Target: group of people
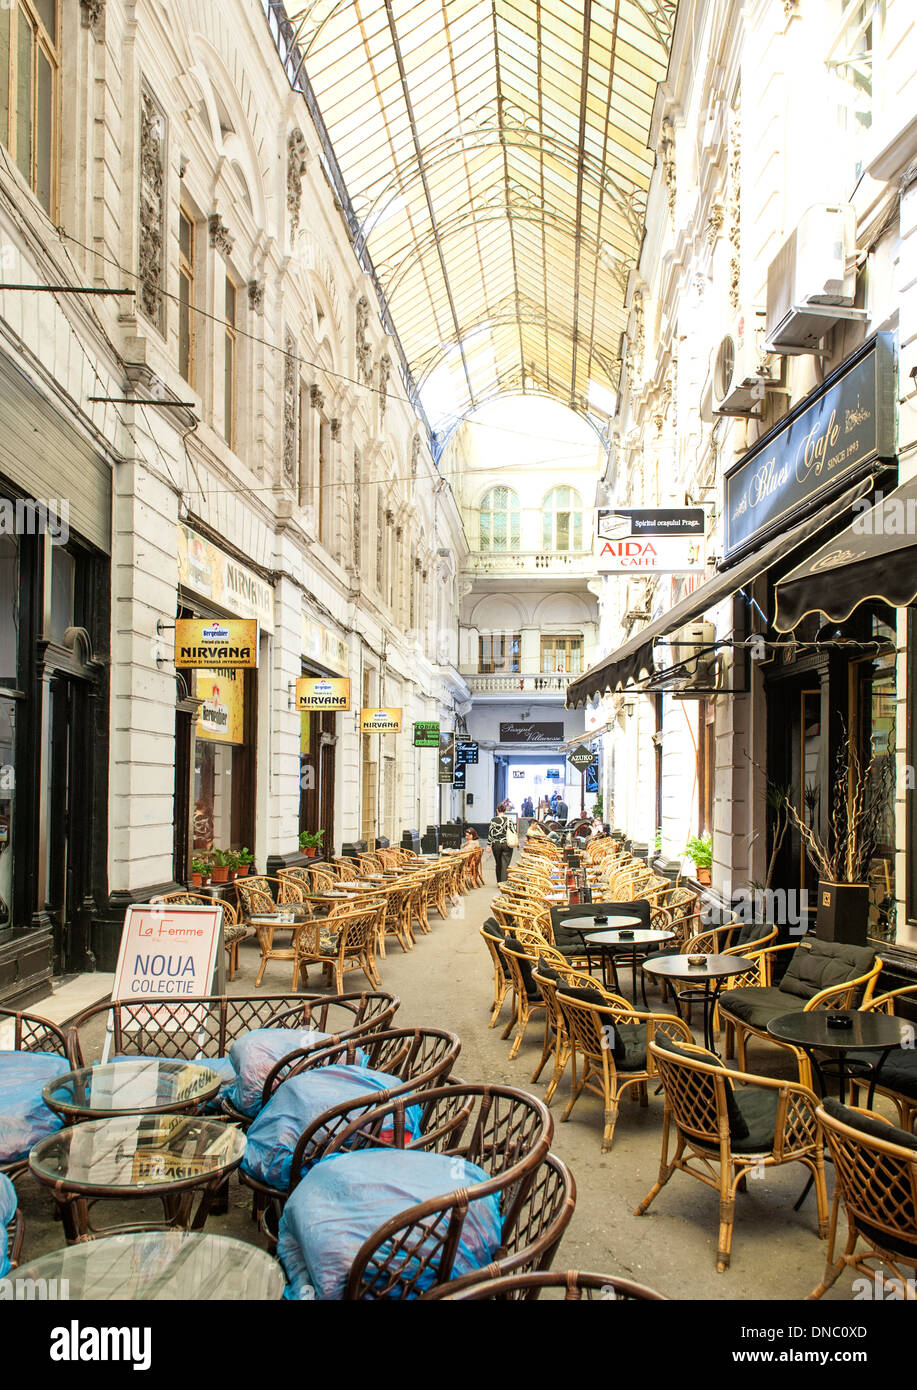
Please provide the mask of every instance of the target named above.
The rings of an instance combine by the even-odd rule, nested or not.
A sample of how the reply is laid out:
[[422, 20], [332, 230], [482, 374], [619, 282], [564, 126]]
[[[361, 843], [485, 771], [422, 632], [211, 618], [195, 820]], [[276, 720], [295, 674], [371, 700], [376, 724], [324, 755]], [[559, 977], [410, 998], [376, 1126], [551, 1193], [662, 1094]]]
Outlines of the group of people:
[[[536, 809], [533, 799], [530, 795], [525, 797], [521, 804], [520, 813], [524, 818], [543, 820], [550, 816], [559, 820], [564, 824], [569, 818], [569, 808], [561, 795], [555, 790], [550, 797], [543, 797], [539, 799]], [[507, 803], [512, 810], [512, 802]]]
[[[488, 829], [488, 844], [494, 855], [496, 877], [498, 884], [506, 880], [514, 849], [518, 843], [518, 823], [511, 800], [507, 799], [500, 803]], [[593, 819], [589, 838], [594, 839], [608, 834], [608, 829], [597, 814]], [[525, 836], [536, 838], [547, 834], [537, 820], [532, 819]], [[559, 800], [558, 805], [563, 807], [563, 818], [565, 822], [568, 817], [566, 804]], [[549, 837], [560, 843], [560, 836], [553, 834]], [[526, 816], [525, 801], [522, 806], [522, 815]], [[475, 835], [470, 830], [468, 835]]]

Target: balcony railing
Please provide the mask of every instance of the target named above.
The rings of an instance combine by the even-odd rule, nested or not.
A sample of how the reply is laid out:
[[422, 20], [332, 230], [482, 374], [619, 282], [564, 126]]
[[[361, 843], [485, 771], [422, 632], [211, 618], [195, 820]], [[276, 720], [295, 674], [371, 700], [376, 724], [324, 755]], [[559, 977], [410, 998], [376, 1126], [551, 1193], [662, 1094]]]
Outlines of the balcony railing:
[[464, 678], [472, 694], [481, 694], [485, 693], [513, 695], [521, 693], [526, 694], [563, 694], [570, 680], [574, 678], [572, 674], [562, 673], [516, 673], [512, 674], [465, 674]]
[[529, 574], [541, 572], [548, 573], [565, 570], [575, 574], [591, 574], [595, 572], [594, 558], [591, 550], [561, 552], [549, 551], [526, 552], [474, 551], [469, 553], [463, 569], [475, 573], [510, 573]]

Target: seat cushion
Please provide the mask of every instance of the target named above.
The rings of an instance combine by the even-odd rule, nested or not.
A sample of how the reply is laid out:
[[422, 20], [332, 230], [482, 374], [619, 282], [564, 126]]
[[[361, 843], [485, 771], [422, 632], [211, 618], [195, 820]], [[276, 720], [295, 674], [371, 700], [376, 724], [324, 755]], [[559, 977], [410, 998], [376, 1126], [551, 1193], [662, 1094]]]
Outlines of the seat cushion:
[[70, 1063], [61, 1055], [41, 1052], [9, 1051], [0, 1053], [0, 1163], [9, 1163], [25, 1159], [35, 1143], [62, 1128], [62, 1118], [46, 1106], [42, 1098], [42, 1089], [47, 1083], [71, 1070]]
[[[342, 1104], [365, 1100], [367, 1107], [379, 1103], [379, 1093], [401, 1084], [401, 1077], [359, 1066], [333, 1064], [301, 1073], [280, 1084], [247, 1132], [243, 1169], [253, 1177], [273, 1188], [284, 1191], [289, 1187], [293, 1152], [302, 1133], [328, 1110]], [[420, 1107], [410, 1107], [406, 1113], [407, 1127], [412, 1139], [419, 1134]], [[310, 1144], [310, 1150], [328, 1139], [328, 1130], [318, 1130]], [[391, 1141], [394, 1134], [383, 1131], [383, 1137]]]
[[8, 1224], [13, 1218], [17, 1210], [18, 1202], [17, 1195], [13, 1184], [6, 1175], [0, 1173], [0, 1278], [4, 1277], [10, 1269], [9, 1252], [9, 1237], [7, 1229]]
[[719, 997], [720, 1012], [733, 1015], [754, 1028], [765, 1031], [769, 1021], [783, 1014], [801, 1011], [803, 1005], [775, 987], [754, 987], [726, 990]]
[[824, 989], [843, 984], [866, 973], [874, 964], [875, 952], [871, 947], [860, 947], [808, 937], [801, 941], [792, 955], [786, 971], [780, 983], [780, 991], [807, 1001]]
[[[663, 1033], [657, 1033], [654, 1040], [656, 1045], [680, 1058], [690, 1061], [701, 1062], [718, 1068], [728, 1073], [729, 1069], [720, 1057], [713, 1053], [705, 1050], [691, 1051]], [[749, 1126], [742, 1109], [737, 1102], [735, 1090], [731, 1082], [727, 1080], [724, 1088], [731, 1140], [734, 1147], [750, 1137]]]
[[834, 1119], [869, 1136], [912, 1150], [917, 1152], [917, 1136], [884, 1122], [879, 1116], [875, 1118], [856, 1109], [846, 1106], [828, 1096], [822, 1102], [823, 1109]]
[[[899, 1092], [911, 1099], [917, 1101], [917, 1050], [899, 1047], [891, 1051], [882, 1065], [877, 1078], [878, 1084]], [[874, 1065], [876, 1059], [876, 1053], [850, 1054]]]
[[233, 1083], [226, 1093], [226, 1099], [240, 1112], [247, 1115], [255, 1115], [261, 1106], [262, 1090], [268, 1074], [277, 1062], [287, 1055], [325, 1040], [329, 1035], [316, 1029], [265, 1028], [251, 1030], [232, 1043], [229, 1056], [235, 1075]]
[[597, 989], [560, 984], [556, 990], [559, 997], [602, 1006], [603, 1011], [599, 1018], [599, 1026], [607, 1030], [605, 1036], [611, 1040], [612, 1057], [617, 1068], [628, 1071], [642, 1070], [646, 1064], [646, 1024], [635, 1024], [619, 1023], [612, 1008], [608, 1005], [604, 995]]
[[[342, 1299], [349, 1272], [360, 1247], [385, 1222], [419, 1203], [485, 1182], [489, 1176], [484, 1170], [462, 1158], [430, 1152], [378, 1149], [331, 1155], [314, 1166], [300, 1182], [287, 1203], [280, 1221], [277, 1254], [289, 1279], [288, 1298]], [[485, 1266], [494, 1256], [502, 1240], [498, 1192], [470, 1202], [450, 1276], [454, 1279]], [[431, 1239], [417, 1240], [413, 1254], [396, 1257], [410, 1276], [434, 1246]], [[415, 1292], [423, 1292], [438, 1282], [438, 1257], [434, 1257], [423, 1271]], [[381, 1297], [399, 1297], [397, 1287]]]
[[[776, 1089], [745, 1085], [731, 1088], [734, 1103], [742, 1120], [737, 1126], [730, 1115], [731, 1146], [734, 1153], [747, 1154], [768, 1153], [773, 1149], [780, 1091]], [[739, 1132], [744, 1127], [745, 1135]]]
[[[527, 999], [533, 1002], [542, 999], [537, 983], [534, 979], [532, 963], [527, 957], [520, 955], [515, 958], [519, 966], [524, 984]], [[505, 936], [505, 944], [515, 951], [522, 952], [523, 948], [513, 933], [507, 932]]]
[[[917, 1151], [917, 1137], [897, 1127], [845, 1106], [830, 1098], [825, 1098], [822, 1103], [823, 1107], [831, 1117], [850, 1127], [861, 1131], [864, 1135], [898, 1145], [908, 1150]], [[902, 1209], [901, 1232], [888, 1232], [857, 1215], [855, 1223], [857, 1228], [867, 1240], [892, 1253], [900, 1255], [911, 1261], [917, 1261], [917, 1216], [908, 1200]]]

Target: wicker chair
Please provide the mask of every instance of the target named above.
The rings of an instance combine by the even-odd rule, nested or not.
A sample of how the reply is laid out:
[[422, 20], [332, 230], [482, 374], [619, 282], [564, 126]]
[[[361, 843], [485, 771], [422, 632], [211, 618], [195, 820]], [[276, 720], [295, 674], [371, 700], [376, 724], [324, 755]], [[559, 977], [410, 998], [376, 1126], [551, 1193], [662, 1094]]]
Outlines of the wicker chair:
[[381, 983], [375, 966], [375, 953], [386, 911], [386, 902], [382, 899], [371, 898], [335, 908], [327, 917], [304, 925], [296, 937], [297, 969], [302, 969], [315, 962], [324, 966], [326, 982], [330, 984], [333, 975], [336, 990], [342, 991], [345, 973], [360, 969], [375, 988]]
[[545, 1005], [545, 1031], [542, 1055], [531, 1078], [531, 1085], [537, 1082], [549, 1057], [554, 1057], [553, 1071], [544, 1098], [549, 1107], [570, 1059], [571, 1048], [563, 1013], [557, 999], [557, 987], [561, 984], [590, 988], [594, 983], [591, 977], [572, 968], [567, 958], [548, 945], [538, 947], [536, 963], [532, 973]]
[[[730, 1263], [736, 1194], [749, 1174], [790, 1162], [801, 1162], [812, 1173], [815, 1185], [819, 1237], [827, 1234], [827, 1202], [823, 1146], [816, 1113], [818, 1102], [813, 1092], [802, 1084], [728, 1070], [718, 1057], [692, 1045], [677, 1044], [673, 1049], [663, 1039], [648, 1046], [666, 1096], [659, 1178], [634, 1214], [643, 1215], [675, 1171], [682, 1170], [720, 1193], [717, 1271], [724, 1272]], [[669, 1134], [673, 1124], [678, 1139], [673, 1157], [669, 1158]]]
[[274, 911], [277, 907], [297, 903], [304, 903], [306, 894], [303, 886], [290, 876], [284, 878], [265, 875], [257, 875], [235, 880], [234, 884], [243, 920], [250, 918], [252, 914]]
[[[890, 1269], [895, 1277], [894, 1297], [917, 1300], [917, 1139], [872, 1112], [849, 1108], [829, 1099], [816, 1110], [835, 1166], [836, 1182], [831, 1215], [826, 1273], [809, 1298], [820, 1299], [848, 1266], [883, 1283], [882, 1269]], [[837, 1222], [841, 1203], [847, 1215], [848, 1237], [844, 1250], [835, 1261]], [[867, 1248], [856, 1251], [861, 1239]]]
[[[379, 1227], [363, 1244], [350, 1270], [344, 1298], [348, 1300], [374, 1298], [405, 1299], [417, 1297], [418, 1285], [448, 1282], [470, 1203], [498, 1192], [502, 1222], [498, 1261], [514, 1244], [514, 1234], [525, 1214], [526, 1200], [550, 1145], [553, 1129], [552, 1117], [541, 1101], [524, 1092], [503, 1086], [459, 1083], [433, 1088], [421, 1097], [399, 1096], [353, 1120], [328, 1146], [327, 1155], [355, 1148], [421, 1149], [463, 1158], [482, 1167], [490, 1176], [486, 1181], [434, 1198], [406, 1210]], [[419, 1137], [411, 1139], [405, 1112], [418, 1103], [422, 1106]]]
[[[567, 1121], [584, 1088], [600, 1096], [604, 1104], [603, 1153], [611, 1149], [621, 1098], [628, 1089], [636, 1086], [641, 1106], [648, 1105], [647, 1081], [655, 1075], [654, 1056], [650, 1045], [655, 1037], [661, 1035], [691, 1042], [692, 1035], [687, 1024], [674, 1015], [637, 1011], [623, 998], [600, 990], [594, 985], [584, 988], [564, 984], [557, 986], [556, 996], [569, 1042], [572, 1067], [571, 1097], [561, 1119]], [[577, 1059], [582, 1063], [581, 1077], [577, 1079]]]
[[666, 1301], [665, 1296], [646, 1286], [610, 1275], [587, 1272], [542, 1270], [488, 1279], [471, 1283], [461, 1280], [444, 1285], [421, 1297], [428, 1300], [463, 1301], [524, 1299], [529, 1300], [537, 1299], [544, 1289], [563, 1290], [563, 1301]]
[[518, 1054], [527, 1026], [535, 1014], [545, 1010], [545, 1003], [531, 972], [538, 954], [524, 948], [518, 937], [509, 932], [499, 947], [499, 951], [508, 968], [512, 995], [512, 1011], [510, 1019], [501, 1035], [505, 1040], [515, 1025], [516, 1032], [509, 1054], [509, 1060], [513, 1060]]
[[[11, 1050], [15, 1052], [56, 1054], [66, 1059], [71, 1066], [76, 1067], [79, 1063], [72, 1030], [67, 1033], [51, 1021], [30, 1013], [0, 1008], [0, 1032], [4, 1031], [4, 1024], [12, 1023]], [[0, 1161], [0, 1171], [12, 1179], [16, 1178], [27, 1169], [27, 1158], [4, 1163]]]
[[489, 1029], [495, 1027], [511, 984], [509, 969], [501, 953], [505, 930], [492, 918], [485, 921], [480, 933], [486, 944], [494, 972], [494, 992]]
[[184, 1000], [128, 1001], [104, 1001], [85, 1011], [74, 1020], [69, 1043], [74, 1067], [86, 1066], [91, 1058], [86, 1035], [98, 1036], [98, 1022], [103, 1016], [113, 1030], [112, 1053], [136, 1056], [179, 1057], [194, 1060], [225, 1057], [234, 1041], [253, 1029], [269, 1027], [305, 1028], [313, 1024], [322, 1033], [340, 1036], [353, 1031], [359, 1034], [388, 1027], [400, 1004], [399, 997], [380, 991], [325, 995], [223, 995]]
[[[917, 1118], [917, 1055], [912, 1042], [910, 1047], [893, 1048], [883, 1063], [874, 1087], [874, 1092], [887, 1098], [895, 1106], [900, 1127], [908, 1133], [912, 1132]], [[917, 985], [910, 985], [887, 992], [863, 1005], [863, 1010], [894, 1015], [896, 1000], [906, 996], [917, 996]], [[856, 1105], [861, 1091], [868, 1091], [872, 1077], [851, 1077], [851, 1105]], [[875, 1062], [874, 1054], [867, 1059], [871, 1065]], [[857, 1056], [855, 1051], [848, 1055], [854, 1061]]]
[[[326, 1110], [312, 1120], [293, 1145], [289, 1183], [283, 1189], [270, 1186], [242, 1168], [239, 1179], [258, 1193], [257, 1207], [263, 1210], [269, 1200], [278, 1218], [287, 1199], [309, 1169], [323, 1157], [337, 1134], [347, 1128], [358, 1115], [402, 1094], [416, 1095], [446, 1082], [462, 1048], [459, 1038], [449, 1031], [428, 1029], [391, 1029], [291, 1053], [276, 1064], [266, 1078], [262, 1095], [262, 1110], [280, 1086], [295, 1077], [324, 1066], [366, 1066], [398, 1078], [398, 1083], [383, 1090], [366, 1091]], [[276, 1222], [266, 1224], [266, 1232], [273, 1238]]]
[[378, 947], [380, 956], [385, 959], [385, 939], [387, 935], [393, 935], [405, 953], [413, 949], [416, 943], [412, 931], [410, 913], [412, 889], [410, 884], [395, 882], [382, 885], [378, 888], [379, 897], [384, 898], [385, 910], [378, 929]]
[[[749, 1033], [773, 1045], [787, 1048], [796, 1055], [800, 1081], [812, 1090], [811, 1061], [803, 1049], [775, 1040], [767, 1031], [767, 1022], [785, 1013], [828, 1009], [854, 1008], [869, 1002], [883, 963], [869, 948], [841, 946], [806, 937], [800, 941], [767, 947], [749, 956], [753, 963], [718, 998], [718, 1013], [724, 1028], [724, 1045], [726, 1056], [731, 1057], [734, 1036], [740, 1069], [746, 1070], [746, 1038]], [[796, 971], [810, 971], [815, 958], [833, 970], [832, 962], [847, 966], [847, 977], [822, 989], [805, 985], [802, 977], [797, 978]], [[779, 952], [794, 952], [780, 986], [772, 987], [772, 965]]]
[[[244, 923], [240, 922], [237, 908], [225, 901], [220, 900], [223, 911], [223, 938], [227, 956], [228, 979], [233, 982], [238, 966], [238, 953], [241, 942], [254, 934], [254, 929]], [[215, 899], [211, 897], [190, 892], [176, 892], [151, 898], [150, 903], [203, 904], [213, 907]]]

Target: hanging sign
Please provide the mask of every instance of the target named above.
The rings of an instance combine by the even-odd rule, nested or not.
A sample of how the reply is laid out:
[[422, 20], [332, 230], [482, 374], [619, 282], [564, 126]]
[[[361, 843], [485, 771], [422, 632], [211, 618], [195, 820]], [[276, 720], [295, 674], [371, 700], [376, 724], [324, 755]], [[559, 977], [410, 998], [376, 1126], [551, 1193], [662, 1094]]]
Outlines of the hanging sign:
[[215, 667], [255, 669], [258, 665], [258, 621], [253, 619], [176, 619], [174, 664], [179, 668], [211, 668]]
[[331, 678], [304, 676], [296, 680], [296, 708], [301, 711], [320, 710], [350, 710], [350, 678]]
[[638, 570], [658, 573], [687, 572], [705, 569], [703, 536], [704, 509], [686, 509], [680, 513], [673, 509], [643, 510], [630, 513], [599, 509], [594, 553], [599, 573], [631, 573]]
[[375, 708], [361, 708], [360, 725], [361, 733], [400, 733], [402, 724], [402, 708]]
[[459, 765], [466, 764], [478, 764], [479, 744], [474, 741], [467, 740], [457, 742], [456, 752], [457, 762]]
[[568, 761], [578, 770], [582, 770], [591, 765], [597, 761], [597, 755], [584, 745], [580, 745], [568, 755]]
[[111, 996], [114, 1000], [175, 999], [206, 996], [211, 993], [214, 968], [221, 939], [223, 911], [221, 903], [208, 904], [139, 904], [127, 908]]
[[559, 722], [501, 722], [499, 726], [500, 743], [537, 743], [560, 742], [564, 736], [564, 724]]
[[456, 765], [455, 758], [455, 739], [454, 734], [441, 734], [439, 747], [438, 770], [438, 784], [452, 784]]
[[429, 747], [438, 748], [440, 741], [440, 723], [436, 721], [416, 721], [414, 725], [413, 746], [418, 747]]
[[453, 777], [452, 784], [453, 788], [457, 789], [464, 790], [466, 785], [466, 768], [464, 764], [456, 764]]

